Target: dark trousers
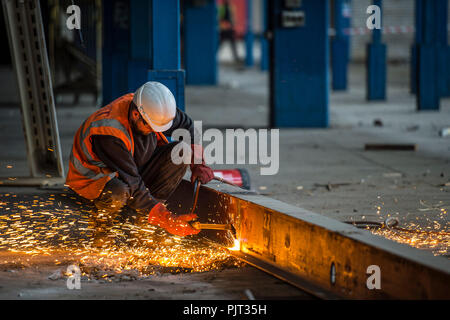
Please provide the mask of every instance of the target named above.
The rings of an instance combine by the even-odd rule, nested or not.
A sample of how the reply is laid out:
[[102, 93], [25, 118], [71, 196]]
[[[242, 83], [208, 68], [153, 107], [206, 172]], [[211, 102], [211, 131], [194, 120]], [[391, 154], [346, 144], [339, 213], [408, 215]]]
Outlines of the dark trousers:
[[[180, 142], [175, 142], [162, 146], [158, 146], [155, 150], [146, 167], [141, 170], [140, 174], [151, 195], [158, 200], [167, 200], [177, 187], [181, 181], [186, 172], [188, 165], [183, 163], [179, 165], [174, 164], [171, 159], [171, 154], [173, 147]], [[135, 200], [132, 198], [129, 186], [118, 177], [111, 180], [106, 184], [99, 198], [95, 199], [94, 203], [98, 210], [99, 215], [103, 213], [110, 219], [115, 217], [125, 205], [134, 210], [136, 206]], [[143, 213], [148, 215], [148, 212]]]

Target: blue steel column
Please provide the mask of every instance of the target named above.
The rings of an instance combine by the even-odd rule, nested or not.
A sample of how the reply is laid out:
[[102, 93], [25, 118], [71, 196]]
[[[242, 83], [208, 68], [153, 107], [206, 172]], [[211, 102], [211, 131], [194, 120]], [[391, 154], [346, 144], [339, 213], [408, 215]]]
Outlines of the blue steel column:
[[129, 24], [129, 0], [104, 0], [102, 3], [103, 24], [102, 22], [103, 34], [102, 65], [102, 104], [104, 105], [109, 103], [115, 99], [128, 92], [128, 81], [127, 74], [128, 70]]
[[[386, 100], [386, 45], [381, 42], [382, 34], [381, 35], [382, 29], [372, 29], [372, 43], [367, 44], [367, 100]], [[382, 17], [382, 0], [374, 0], [373, 4], [380, 7], [380, 16]]]
[[350, 51], [350, 36], [349, 31], [351, 20], [350, 0], [334, 0], [334, 26], [336, 34], [331, 44], [332, 74], [332, 86], [333, 90], [347, 90], [347, 78], [348, 66]]
[[[439, 95], [447, 97], [450, 96], [450, 64], [447, 59], [450, 58], [450, 50], [448, 46], [447, 36], [448, 0], [438, 0], [437, 6], [435, 9], [435, 26], [431, 28], [436, 29], [436, 37], [435, 41], [437, 53], [438, 66], [438, 76]], [[415, 42], [412, 47], [411, 54], [411, 93], [416, 93], [417, 89], [417, 69], [418, 65], [417, 56], [418, 47], [423, 44], [423, 40], [424, 28], [423, 24], [424, 16], [423, 10], [425, 4], [423, 0], [415, 0]]]
[[108, 0], [103, 2], [103, 25], [104, 35], [103, 58], [103, 104], [107, 103], [128, 92], [133, 92], [141, 85], [147, 81], [158, 81], [166, 85], [173, 93], [177, 101], [177, 105], [180, 109], [184, 109], [184, 71], [180, 69], [180, 32], [179, 28], [180, 10], [179, 0]]
[[[148, 72], [148, 81], [157, 81], [162, 83], [170, 89], [176, 98], [178, 108], [185, 111], [185, 71], [181, 69], [180, 20], [180, 0], [152, 0], [150, 20], [151, 26], [151, 51], [150, 55], [151, 59], [150, 69]], [[137, 2], [143, 0], [133, 0]]]
[[253, 8], [252, 3], [253, 0], [246, 0], [247, 20], [247, 22], [245, 40], [246, 53], [245, 64], [248, 68], [249, 67], [253, 66], [254, 62], [253, 51], [253, 44], [254, 40], [253, 27], [252, 25], [253, 21], [253, 17], [252, 12]]
[[151, 14], [152, 0], [129, 0], [130, 4], [130, 23], [128, 73], [127, 77], [128, 81], [128, 88], [129, 92], [133, 92], [147, 81], [147, 71], [151, 68], [152, 52], [152, 35]]
[[449, 51], [447, 33], [448, 5], [448, 0], [438, 0], [436, 11], [436, 36], [438, 68], [438, 79], [439, 93], [440, 97], [446, 97], [450, 96], [450, 75], [448, 71], [450, 70], [450, 64], [448, 60], [449, 56]]
[[329, 86], [328, 81], [329, 51], [328, 38], [329, 16], [329, 0], [301, 0], [301, 7], [294, 11], [304, 11], [305, 21], [304, 26], [290, 27], [283, 27], [280, 22], [282, 13], [285, 9], [284, 1], [270, 0], [269, 12], [269, 26], [272, 36], [270, 49], [271, 55], [271, 63], [270, 86], [271, 90], [270, 103], [270, 123], [272, 127], [328, 127], [328, 120]]
[[213, 85], [217, 84], [217, 55], [218, 33], [217, 8], [215, 0], [185, 0], [183, 12], [184, 40], [183, 57], [184, 55], [184, 67], [186, 71], [186, 84], [197, 85]]
[[261, 56], [260, 67], [261, 71], [265, 71], [269, 69], [269, 51], [268, 42], [266, 38], [266, 33], [268, 29], [268, 0], [261, 0], [262, 2], [262, 33], [260, 37]]
[[439, 29], [442, 13], [441, 11], [445, 8], [444, 1], [440, 0], [416, 0], [422, 2], [417, 6], [421, 9], [418, 13], [420, 23], [419, 27], [416, 31], [421, 42], [416, 45], [416, 78], [417, 110], [439, 110], [442, 78], [443, 73], [438, 70], [443, 66], [439, 60], [439, 54], [442, 49], [439, 45]]

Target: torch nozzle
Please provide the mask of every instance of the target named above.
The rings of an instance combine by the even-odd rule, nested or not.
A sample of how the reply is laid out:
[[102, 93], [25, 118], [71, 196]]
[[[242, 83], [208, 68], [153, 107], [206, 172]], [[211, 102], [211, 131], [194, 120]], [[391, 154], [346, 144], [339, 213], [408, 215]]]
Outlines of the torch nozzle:
[[192, 223], [191, 222], [192, 227], [196, 229], [202, 230], [206, 229], [207, 230], [224, 230], [231, 231], [235, 237], [236, 233], [236, 230], [232, 224], [231, 223], [225, 224], [219, 224], [201, 223], [197, 221]]

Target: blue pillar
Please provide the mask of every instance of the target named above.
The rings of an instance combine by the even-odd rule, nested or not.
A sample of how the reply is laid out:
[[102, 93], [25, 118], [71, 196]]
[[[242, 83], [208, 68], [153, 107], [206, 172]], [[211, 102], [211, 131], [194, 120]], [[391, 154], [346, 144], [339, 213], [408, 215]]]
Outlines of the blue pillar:
[[184, 71], [180, 67], [180, 0], [130, 0], [131, 5], [130, 34], [130, 57], [128, 73], [129, 87], [129, 91], [133, 92], [146, 81], [157, 81], [162, 83], [170, 89], [176, 98], [178, 108], [184, 110], [185, 105], [184, 90]]
[[253, 53], [253, 47], [254, 37], [252, 25], [253, 21], [252, 12], [253, 8], [252, 4], [252, 0], [246, 0], [247, 20], [247, 22], [245, 40], [246, 53], [245, 64], [248, 68], [249, 67], [253, 66], [254, 62]]
[[416, 44], [415, 50], [416, 58], [416, 78], [417, 110], [439, 110], [440, 97], [443, 93], [446, 76], [446, 72], [439, 70], [445, 66], [445, 58], [447, 51], [446, 39], [443, 39], [443, 35], [447, 30], [443, 30], [446, 23], [446, 13], [442, 12], [447, 8], [446, 0], [415, 0], [419, 2], [416, 6], [417, 11], [416, 30], [417, 36], [415, 38], [421, 41]]
[[102, 25], [103, 31], [102, 68], [102, 104], [104, 105], [109, 103], [124, 94], [128, 93], [128, 79], [127, 75], [128, 71], [129, 31], [129, 0], [102, 0], [103, 21]]
[[270, 124], [274, 127], [328, 127], [328, 117], [329, 87], [328, 80], [329, 52], [328, 37], [329, 15], [329, 0], [304, 0], [300, 2], [290, 2], [290, 4], [300, 3], [300, 7], [284, 7], [285, 1], [269, 0], [269, 27], [272, 34], [271, 42], [270, 107]]
[[349, 29], [351, 25], [351, 5], [350, 0], [334, 0], [334, 26], [336, 34], [331, 44], [332, 64], [332, 86], [333, 90], [347, 90], [347, 78], [348, 66], [350, 51], [350, 38]]
[[142, 84], [146, 82], [148, 70], [151, 68], [152, 60], [152, 27], [151, 22], [152, 8], [152, 0], [129, 0], [130, 6], [130, 20], [129, 49], [128, 72], [127, 78], [128, 80], [128, 91], [133, 92], [139, 88]]
[[266, 38], [266, 33], [268, 29], [268, 0], [262, 0], [262, 33], [260, 37], [261, 56], [260, 67], [261, 71], [265, 71], [269, 69], [269, 53], [268, 42]]
[[215, 0], [185, 0], [183, 12], [184, 39], [184, 65], [186, 72], [186, 84], [197, 85], [213, 85], [217, 84], [217, 55], [218, 33], [217, 9]]
[[[448, 62], [450, 58], [450, 51], [447, 40], [447, 28], [448, 4], [447, 0], [438, 0], [435, 23], [436, 32], [437, 58], [439, 66], [438, 71], [439, 95], [446, 97], [450, 96], [450, 63]], [[420, 0], [415, 0], [415, 40], [411, 50], [411, 79], [410, 83], [411, 93], [416, 93], [417, 89], [417, 69], [418, 65], [417, 56], [418, 47], [423, 43], [423, 25], [422, 25], [424, 17], [423, 11], [424, 1]]]
[[[367, 44], [367, 60], [366, 64], [367, 68], [367, 100], [386, 100], [386, 45], [381, 42], [382, 34], [381, 35], [382, 29], [372, 29], [372, 43]], [[373, 4], [380, 7], [380, 15], [382, 18], [382, 0], [374, 0]]]
[[180, 9], [179, 0], [109, 0], [103, 2], [104, 21], [103, 19], [104, 37], [103, 60], [103, 80], [104, 104], [109, 102], [126, 93], [133, 92], [146, 81], [158, 81], [166, 85], [173, 93], [177, 101], [177, 106], [184, 111], [184, 71], [180, 69]]
[[449, 50], [447, 36], [448, 3], [448, 0], [438, 0], [436, 11], [436, 33], [437, 49], [438, 71], [438, 79], [439, 93], [440, 97], [446, 97], [450, 96], [450, 75], [448, 71], [450, 67], [450, 62], [448, 61], [449, 55]]

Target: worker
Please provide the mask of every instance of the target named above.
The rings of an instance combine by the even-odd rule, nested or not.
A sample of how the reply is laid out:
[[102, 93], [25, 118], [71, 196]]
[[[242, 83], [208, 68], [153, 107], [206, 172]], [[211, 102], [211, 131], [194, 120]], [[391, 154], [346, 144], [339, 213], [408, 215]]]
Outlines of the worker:
[[178, 141], [169, 143], [165, 136], [170, 136], [175, 129], [182, 128], [189, 130], [194, 138], [193, 120], [176, 106], [175, 98], [169, 89], [159, 82], [147, 82], [134, 93], [126, 94], [92, 114], [81, 126], [75, 134], [66, 183], [70, 188], [83, 198], [94, 201], [97, 218], [110, 224], [120, 213], [125, 206], [144, 216], [149, 223], [163, 228], [173, 234], [180, 236], [197, 234], [199, 230], [193, 228], [188, 222], [197, 218], [196, 214], [176, 215], [168, 210], [162, 202], [167, 200], [180, 183], [189, 165], [192, 171], [191, 181], [199, 180], [204, 185], [214, 178], [213, 171], [205, 163], [201, 154], [201, 161], [191, 161], [191, 164], [174, 164], [171, 159], [171, 151], [178, 143], [190, 143], [192, 149], [199, 150], [193, 142]]
[[219, 23], [220, 34], [219, 41], [219, 49], [223, 42], [227, 40], [230, 44], [233, 57], [236, 64], [242, 64], [242, 60], [238, 56], [236, 44], [236, 35], [234, 23], [234, 12], [229, 0], [224, 0], [222, 4], [219, 4], [218, 13], [219, 19], [218, 17]]

